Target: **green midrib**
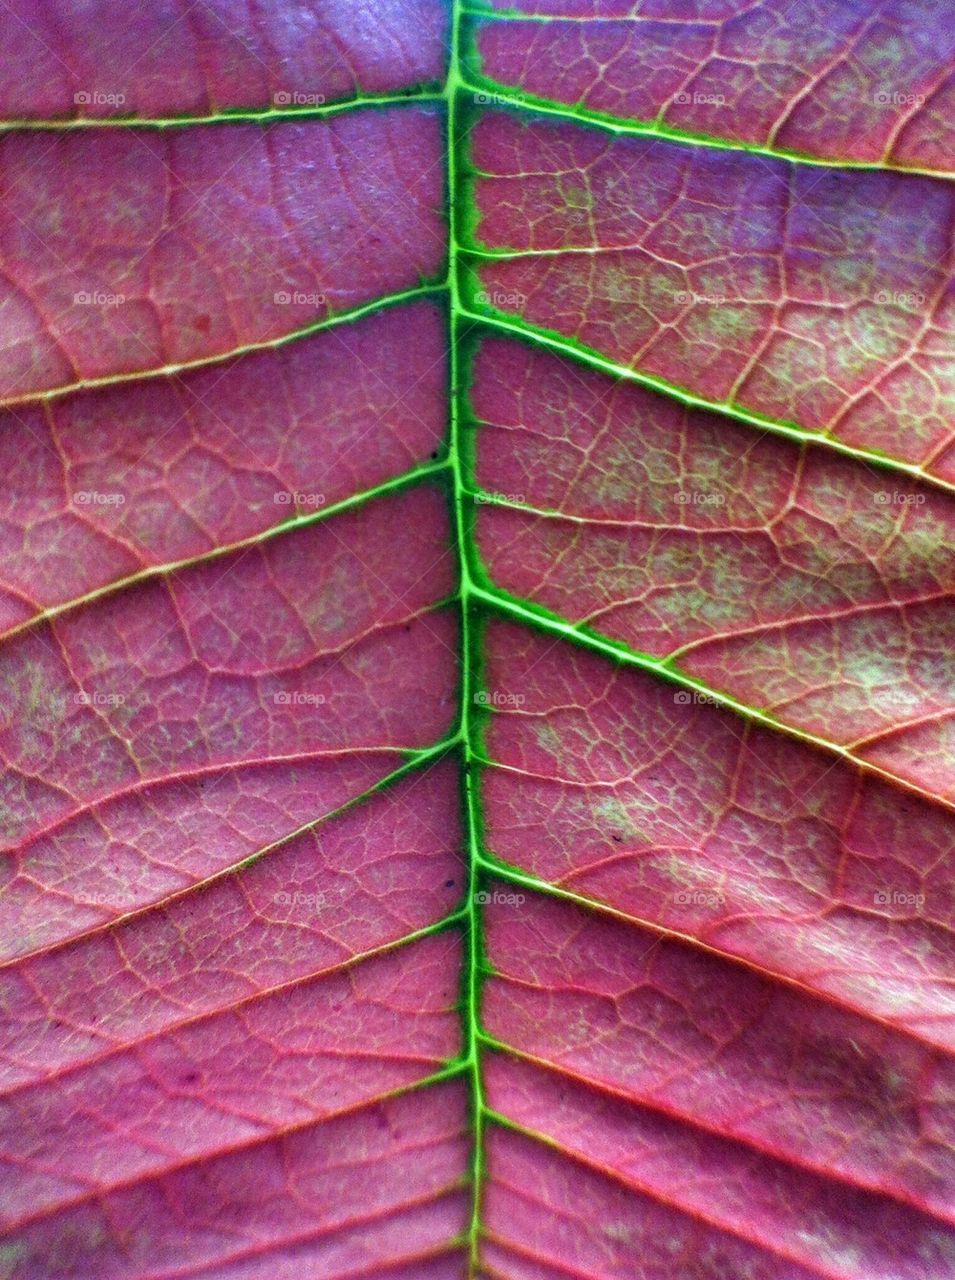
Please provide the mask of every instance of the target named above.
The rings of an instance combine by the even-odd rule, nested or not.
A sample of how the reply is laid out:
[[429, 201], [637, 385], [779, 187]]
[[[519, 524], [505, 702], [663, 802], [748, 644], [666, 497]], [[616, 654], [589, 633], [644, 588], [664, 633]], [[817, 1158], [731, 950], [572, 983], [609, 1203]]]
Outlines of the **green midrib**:
[[461, 749], [463, 817], [468, 864], [465, 955], [461, 1002], [464, 1054], [470, 1089], [472, 1131], [471, 1208], [467, 1239], [469, 1277], [477, 1277], [480, 1267], [481, 1209], [486, 1170], [485, 1139], [487, 1116], [480, 1051], [480, 1013], [483, 934], [480, 907], [476, 899], [479, 882], [481, 855], [475, 769], [474, 696], [476, 689], [473, 662], [475, 655], [472, 633], [474, 585], [471, 574], [470, 535], [467, 501], [467, 451], [463, 446], [464, 421], [461, 355], [458, 330], [462, 309], [458, 263], [458, 206], [457, 150], [458, 106], [461, 76], [461, 17], [459, 0], [452, 0], [452, 28], [448, 78], [446, 86], [448, 245], [450, 426], [449, 443], [455, 534], [458, 557], [460, 603], [461, 653], [459, 728]]

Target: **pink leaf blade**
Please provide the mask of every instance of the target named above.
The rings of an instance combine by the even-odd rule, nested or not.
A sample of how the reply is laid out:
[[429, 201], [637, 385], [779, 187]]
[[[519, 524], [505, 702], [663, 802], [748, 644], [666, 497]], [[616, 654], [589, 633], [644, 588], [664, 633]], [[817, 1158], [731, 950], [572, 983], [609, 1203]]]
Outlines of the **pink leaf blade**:
[[603, 902], [637, 921], [693, 937], [718, 954], [738, 957], [766, 974], [951, 1051], [953, 1042], [951, 989], [953, 823], [950, 814], [828, 758], [814, 748], [744, 724], [734, 714], [706, 705], [655, 679], [509, 623], [496, 622], [486, 632], [488, 707], [482, 731], [489, 766], [481, 782], [488, 852], [567, 892]]
[[487, 7], [515, 11], [507, 20], [482, 19], [474, 27], [472, 63], [476, 78], [517, 93], [667, 133], [850, 164], [870, 164], [950, 172], [955, 144], [951, 130], [955, 88], [949, 65], [955, 48], [942, 8], [930, 0], [917, 0], [902, 11], [890, 0], [864, 6], [819, 0], [793, 7], [782, 0], [764, 0], [745, 9], [721, 1], [688, 7], [674, 1], [636, 7], [628, 0], [579, 4], [571, 0], [527, 0], [514, 4], [501, 2]]
[[481, 426], [476, 442], [477, 543], [493, 584], [689, 677], [821, 742], [873, 762], [933, 797], [955, 800], [955, 759], [940, 735], [937, 750], [919, 757], [906, 749], [914, 736], [943, 729], [955, 705], [955, 691], [947, 655], [952, 651], [955, 505], [948, 493], [769, 435], [754, 438], [752, 430], [518, 344], [492, 339], [475, 356], [472, 404]]
[[521, 119], [493, 111], [478, 116], [473, 133], [477, 227], [474, 247], [502, 256], [473, 260], [466, 298], [480, 311], [520, 316], [520, 328], [543, 331], [597, 356], [622, 376], [629, 372], [758, 421], [825, 438], [862, 457], [885, 457], [948, 482], [951, 424], [946, 409], [952, 387], [950, 260], [953, 192], [946, 182], [903, 174], [822, 170], [744, 154], [628, 137], [547, 118]]
[[316, 123], [210, 125], [168, 132], [129, 129], [59, 133], [37, 159], [32, 134], [8, 134], [0, 142], [6, 197], [0, 219], [4, 283], [0, 306], [0, 344], [4, 372], [0, 400], [11, 402], [120, 375], [130, 376], [227, 356], [389, 296], [405, 293], [441, 273], [445, 250], [442, 220], [442, 143], [438, 116], [433, 109], [411, 106], [351, 111]]
[[[686, 946], [533, 894], [516, 903], [501, 883], [488, 913], [489, 958], [494, 970], [485, 991], [485, 1019], [491, 1037], [567, 1075], [587, 1098], [605, 1093], [650, 1109], [653, 1115], [690, 1125], [689, 1141], [709, 1142], [708, 1133], [744, 1144], [736, 1159], [722, 1154], [722, 1172], [756, 1159], [781, 1162], [763, 1188], [792, 1179], [802, 1182], [798, 1204], [813, 1198], [844, 1235], [842, 1268], [821, 1272], [860, 1277], [892, 1271], [917, 1277], [930, 1253], [940, 1275], [951, 1274], [951, 1169], [942, 1132], [935, 1169], [928, 1173], [935, 1134], [923, 1133], [914, 1103], [931, 1060], [902, 1039], [753, 977]], [[684, 1213], [693, 1203], [671, 1139], [656, 1175], [651, 1162], [639, 1166], [657, 1195], [666, 1195], [668, 1180]], [[818, 1240], [805, 1240], [792, 1251], [818, 1265], [839, 1249], [824, 1227]], [[781, 1222], [764, 1224], [749, 1205], [749, 1230], [766, 1231], [761, 1247], [780, 1241]], [[936, 1057], [933, 1076], [944, 1097], [946, 1063]], [[789, 1202], [790, 1193], [764, 1205], [774, 1218]], [[794, 1241], [807, 1220], [801, 1213], [786, 1228]], [[882, 1143], [886, 1115], [894, 1117], [894, 1141]], [[863, 1244], [875, 1250], [872, 1271], [858, 1253]], [[500, 1092], [506, 1116], [520, 1101]], [[873, 1215], [883, 1218], [883, 1231], [872, 1232]], [[738, 1054], [748, 1064], [742, 1076], [735, 1066]], [[597, 1142], [601, 1127], [594, 1122], [588, 1138]], [[839, 1195], [840, 1183], [856, 1191]]]
[[[226, 112], [307, 109], [342, 100], [407, 91], [422, 83], [440, 83], [446, 71], [446, 13], [438, 0], [394, 0], [374, 6], [338, 1], [289, 6], [280, 0], [239, 8], [225, 0], [212, 0], [197, 8], [151, 1], [138, 5], [135, 23], [119, 22], [108, 0], [78, 7], [62, 2], [38, 4], [31, 0], [12, 0], [0, 22], [0, 39], [4, 52], [0, 82], [0, 118], [45, 120], [69, 117], [99, 122], [114, 117], [153, 118], [214, 115]], [[29, 77], [20, 74], [22, 65], [32, 68]]]
[[[89, 593], [160, 567], [204, 557], [296, 518], [321, 517], [326, 510], [426, 466], [443, 445], [446, 391], [443, 318], [432, 302], [419, 302], [318, 334], [294, 344], [144, 385], [130, 383], [55, 400], [44, 409], [25, 407], [0, 415], [0, 466], [8, 482], [3, 497], [3, 620], [8, 627], [22, 626], [40, 611], [65, 607]], [[414, 361], [408, 360], [404, 336], [410, 324], [418, 335]]]

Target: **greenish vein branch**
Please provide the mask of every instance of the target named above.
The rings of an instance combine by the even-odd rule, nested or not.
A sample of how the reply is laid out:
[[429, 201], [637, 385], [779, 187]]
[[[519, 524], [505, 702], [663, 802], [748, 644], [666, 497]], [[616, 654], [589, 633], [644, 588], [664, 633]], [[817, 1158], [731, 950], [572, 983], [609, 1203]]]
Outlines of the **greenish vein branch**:
[[631, 382], [677, 400], [690, 408], [714, 412], [765, 432], [780, 436], [800, 444], [807, 444], [830, 450], [879, 472], [900, 475], [955, 495], [955, 484], [944, 480], [925, 470], [922, 466], [849, 445], [831, 435], [802, 429], [794, 423], [768, 417], [735, 404], [706, 399], [656, 376], [616, 363], [583, 344], [501, 313], [479, 313], [462, 306], [461, 314], [473, 323], [550, 350], [563, 357], [595, 369], [616, 379]]
[[745, 723], [782, 734], [843, 760], [852, 766], [919, 797], [923, 800], [955, 812], [955, 800], [927, 793], [911, 782], [865, 759], [849, 747], [838, 744], [784, 722], [764, 710], [750, 706], [680, 670], [670, 658], [660, 659], [632, 650], [620, 643], [606, 638], [582, 626], [570, 623], [536, 603], [520, 600], [497, 588], [485, 578], [485, 582], [472, 582], [471, 595], [474, 601], [501, 615], [531, 628], [597, 653], [620, 666], [630, 667], [666, 681], [708, 703], [733, 712]]
[[0, 393], [0, 409], [53, 400], [84, 390], [113, 387], [121, 384], [177, 375], [212, 365], [218, 365], [253, 352], [274, 350], [297, 340], [355, 322], [386, 309], [426, 298], [437, 298], [445, 294], [446, 282], [433, 282], [386, 297], [374, 299], [355, 308], [325, 316], [307, 325], [261, 342], [244, 344], [222, 352], [188, 361], [167, 364], [144, 370], [125, 371], [98, 378], [82, 378], [50, 388], [11, 396]]
[[341, 101], [304, 106], [282, 106], [279, 101], [269, 107], [257, 109], [228, 109], [201, 114], [186, 114], [162, 117], [123, 115], [96, 117], [65, 117], [58, 119], [0, 119], [0, 134], [13, 131], [66, 132], [88, 129], [117, 128], [175, 129], [183, 126], [248, 122], [262, 124], [330, 118], [363, 108], [384, 108], [409, 104], [439, 102], [444, 97], [439, 85], [428, 85], [403, 93], [359, 95]]
[[[533, 111], [573, 123], [602, 129], [615, 135], [642, 137], [693, 147], [755, 155], [767, 160], [825, 169], [894, 172], [951, 181], [955, 179], [955, 172], [921, 167], [892, 164], [882, 161], [846, 160], [815, 155], [786, 148], [769, 146], [683, 129], [667, 124], [661, 117], [651, 120], [619, 117], [578, 105], [571, 106], [527, 92], [518, 86], [506, 85], [473, 69], [477, 54], [472, 53], [469, 59], [472, 78], [462, 82], [462, 89], [488, 106]], [[523, 21], [543, 20], [520, 15]], [[496, 14], [495, 22], [502, 17]]]

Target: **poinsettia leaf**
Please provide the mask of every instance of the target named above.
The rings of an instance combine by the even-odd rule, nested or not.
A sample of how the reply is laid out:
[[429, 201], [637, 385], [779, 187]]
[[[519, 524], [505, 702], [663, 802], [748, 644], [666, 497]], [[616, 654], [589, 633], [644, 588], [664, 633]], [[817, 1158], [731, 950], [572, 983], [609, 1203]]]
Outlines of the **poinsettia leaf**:
[[950, 23], [932, 0], [870, 6], [655, 0], [416, 0], [136, 6], [15, 1], [0, 16], [0, 837], [0, 1276], [5, 1280], [743, 1280], [955, 1280], [955, 1068], [951, 987], [955, 909], [955, 443], [952, 439]]

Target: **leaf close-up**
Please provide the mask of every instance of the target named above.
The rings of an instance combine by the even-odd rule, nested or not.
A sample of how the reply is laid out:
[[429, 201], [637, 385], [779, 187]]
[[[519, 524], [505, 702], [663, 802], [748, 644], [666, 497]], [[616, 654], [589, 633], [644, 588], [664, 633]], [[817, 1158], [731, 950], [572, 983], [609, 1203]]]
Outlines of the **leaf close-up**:
[[955, 1280], [955, 24], [947, 0], [137, 0], [4, 0], [0, 29], [0, 1280]]

